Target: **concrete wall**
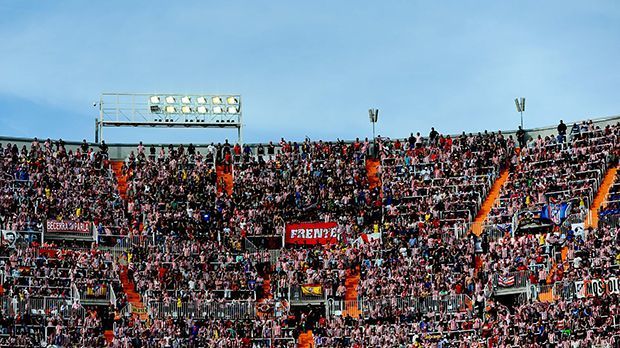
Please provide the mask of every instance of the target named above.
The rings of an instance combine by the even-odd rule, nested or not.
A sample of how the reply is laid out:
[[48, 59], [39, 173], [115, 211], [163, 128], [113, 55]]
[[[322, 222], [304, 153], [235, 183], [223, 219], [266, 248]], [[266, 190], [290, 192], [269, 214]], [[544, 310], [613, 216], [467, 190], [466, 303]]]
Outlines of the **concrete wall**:
[[[109, 150], [109, 155], [111, 159], [124, 159], [128, 156], [130, 152], [136, 150], [137, 144], [133, 143], [115, 143], [108, 144]], [[557, 135], [556, 129], [557, 124], [546, 127], [527, 129], [527, 135], [535, 139], [539, 135], [544, 137], [550, 135]], [[4, 146], [8, 143], [17, 144], [20, 149], [24, 145], [30, 146], [33, 138], [20, 138], [4, 136], [0, 136], [0, 141]], [[603, 128], [607, 125], [614, 124], [620, 122], [620, 115], [605, 117], [592, 120], [594, 124]], [[80, 146], [81, 142], [77, 141], [66, 141], [66, 149], [76, 149]], [[194, 144], [198, 152], [205, 153], [206, 149], [209, 144]], [[516, 130], [501, 130], [505, 135], [515, 137]], [[569, 132], [573, 123], [581, 123], [581, 121], [565, 121]], [[163, 146], [167, 148], [169, 144], [153, 144], [159, 151], [159, 147]], [[258, 144], [249, 144], [254, 150]], [[144, 144], [147, 151], [151, 144]], [[88, 144], [96, 148], [98, 145], [94, 143]], [[39, 139], [42, 143], [46, 139]], [[408, 137], [408, 134], [403, 135]], [[427, 134], [422, 135], [427, 137]]]

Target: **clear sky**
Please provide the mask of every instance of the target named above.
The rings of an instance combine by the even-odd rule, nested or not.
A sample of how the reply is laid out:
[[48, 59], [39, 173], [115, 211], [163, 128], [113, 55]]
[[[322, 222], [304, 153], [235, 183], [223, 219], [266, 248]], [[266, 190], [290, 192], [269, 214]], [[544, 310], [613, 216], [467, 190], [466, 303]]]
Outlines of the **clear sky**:
[[[372, 135], [367, 113], [369, 107], [380, 108], [378, 134], [395, 137], [418, 131], [426, 134], [432, 125], [442, 133], [516, 128], [518, 121], [513, 99], [521, 95], [527, 97], [526, 128], [556, 124], [561, 117], [566, 121], [620, 114], [620, 1], [279, 1], [52, 1], [0, 0], [0, 135], [93, 140], [96, 110], [92, 105], [101, 92], [169, 92], [241, 93], [244, 101], [245, 140], [251, 142], [286, 139], [327, 139], [364, 137]], [[107, 142], [146, 140], [162, 142], [183, 141], [203, 142], [219, 141], [234, 134], [212, 131], [131, 129], [105, 131]]]

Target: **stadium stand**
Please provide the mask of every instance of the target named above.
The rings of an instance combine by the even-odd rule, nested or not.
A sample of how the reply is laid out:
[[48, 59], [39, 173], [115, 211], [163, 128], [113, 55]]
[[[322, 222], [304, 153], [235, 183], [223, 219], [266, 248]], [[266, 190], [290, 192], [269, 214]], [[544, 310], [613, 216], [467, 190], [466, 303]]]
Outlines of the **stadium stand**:
[[557, 135], [554, 128], [530, 130], [521, 148], [511, 132], [485, 132], [447, 136], [432, 130], [427, 137], [412, 134], [404, 139], [376, 138], [376, 148], [370, 140], [285, 142], [252, 145], [224, 144], [117, 147], [114, 152], [122, 157], [109, 159], [109, 145], [14, 139], [0, 140], [0, 225], [2, 232], [0, 263], [0, 347], [52, 346], [125, 347], [509, 347], [521, 346], [612, 347], [620, 346], [620, 297], [619, 175], [616, 170], [620, 151], [618, 118], [574, 123], [568, 135]]

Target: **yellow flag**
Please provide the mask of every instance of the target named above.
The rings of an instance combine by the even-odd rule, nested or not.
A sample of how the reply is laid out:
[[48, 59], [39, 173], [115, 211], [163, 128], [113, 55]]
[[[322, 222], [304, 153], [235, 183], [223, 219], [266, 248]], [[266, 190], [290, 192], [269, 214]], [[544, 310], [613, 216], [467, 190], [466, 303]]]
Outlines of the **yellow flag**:
[[300, 288], [302, 289], [302, 293], [303, 295], [312, 296], [322, 296], [322, 286], [318, 285], [304, 285]]

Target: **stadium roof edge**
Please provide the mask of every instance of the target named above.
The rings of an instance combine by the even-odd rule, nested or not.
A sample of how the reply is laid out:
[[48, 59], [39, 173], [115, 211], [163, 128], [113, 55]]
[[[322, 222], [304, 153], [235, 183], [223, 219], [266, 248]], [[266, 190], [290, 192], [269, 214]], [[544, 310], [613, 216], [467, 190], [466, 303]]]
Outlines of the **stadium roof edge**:
[[[615, 115], [611, 116], [608, 116], [596, 118], [585, 118], [578, 120], [564, 121], [569, 126], [573, 124], [591, 120], [595, 123], [608, 123], [613, 120], [620, 122], [620, 115]], [[35, 137], [16, 137], [0, 135], [0, 143], [12, 142], [25, 143], [29, 143], [33, 141]], [[546, 133], [556, 130], [557, 124], [548, 126], [533, 128], [526, 128], [525, 130], [530, 133]], [[137, 146], [139, 143], [133, 143], [107, 143], [108, 147], [118, 146], [120, 147]], [[167, 146], [170, 144], [189, 144], [187, 143], [168, 143], [142, 143], [146, 147], [153, 145], [157, 147], [162, 146]], [[71, 145], [76, 146], [81, 145], [81, 141], [69, 140], [64, 140], [66, 145]], [[501, 130], [503, 133], [508, 135], [516, 133], [516, 129], [510, 130]], [[195, 143], [195, 147], [206, 147], [211, 143]], [[262, 143], [247, 143], [244, 145], [255, 146]], [[97, 143], [86, 141], [91, 146], [98, 146]], [[45, 141], [48, 137], [37, 138], [41, 141]], [[479, 130], [474, 132], [465, 132], [468, 133], [475, 133], [485, 131], [483, 130]], [[401, 139], [409, 136], [406, 134], [401, 137]], [[451, 134], [451, 136], [459, 136], [460, 134]], [[351, 142], [354, 140], [344, 140], [347, 142]], [[269, 142], [262, 142], [263, 146]], [[331, 141], [326, 139], [319, 139], [325, 141]], [[495, 130], [487, 130], [490, 131], [497, 131]]]

